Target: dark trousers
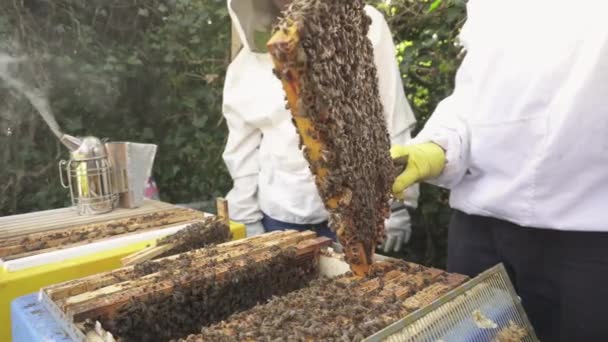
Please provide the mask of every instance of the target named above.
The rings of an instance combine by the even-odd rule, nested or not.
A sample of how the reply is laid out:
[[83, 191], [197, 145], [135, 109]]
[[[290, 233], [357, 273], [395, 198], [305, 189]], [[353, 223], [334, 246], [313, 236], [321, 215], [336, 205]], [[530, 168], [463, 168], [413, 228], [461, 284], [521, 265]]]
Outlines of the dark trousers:
[[335, 242], [336, 240], [336, 233], [331, 230], [328, 225], [328, 222], [324, 222], [317, 224], [296, 224], [285, 222], [280, 221], [272, 218], [264, 214], [262, 220], [262, 224], [264, 227], [266, 232], [281, 230], [293, 229], [300, 231], [311, 230], [316, 232], [320, 236], [324, 236], [330, 238]]
[[485, 270], [501, 262], [505, 265], [528, 316], [538, 336], [541, 341], [608, 341], [608, 232], [570, 232], [533, 228], [525, 228], [512, 223], [492, 218], [469, 215], [456, 211], [453, 215], [449, 228], [448, 245], [448, 271], [467, 275], [473, 277]]

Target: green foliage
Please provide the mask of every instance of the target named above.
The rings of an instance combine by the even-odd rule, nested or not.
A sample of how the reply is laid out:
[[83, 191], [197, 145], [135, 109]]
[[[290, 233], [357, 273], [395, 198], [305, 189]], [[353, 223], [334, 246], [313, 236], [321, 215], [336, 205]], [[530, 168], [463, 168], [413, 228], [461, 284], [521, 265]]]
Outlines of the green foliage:
[[[47, 90], [51, 106], [62, 129], [73, 135], [94, 135], [116, 141], [124, 140], [157, 143], [159, 147], [153, 175], [161, 189], [164, 201], [179, 202], [208, 199], [226, 191], [230, 185], [221, 156], [226, 131], [221, 114], [221, 95], [224, 72], [229, 61], [229, 17], [224, 0], [111, 0], [97, 1], [67, 0], [21, 2], [9, 0], [0, 4], [0, 41], [11, 42], [0, 49], [30, 57], [21, 69], [30, 69], [30, 83]], [[0, 96], [6, 101], [0, 108], [0, 143], [3, 147], [0, 175], [0, 214], [4, 215], [63, 206], [69, 193], [59, 187], [56, 163], [60, 157], [67, 158], [67, 150], [60, 146], [42, 121], [26, 102], [9, 97], [8, 91], [1, 88]]]
[[[90, 134], [116, 141], [125, 140], [156, 143], [159, 147], [154, 173], [163, 201], [186, 202], [210, 199], [227, 191], [232, 184], [221, 158], [227, 132], [221, 114], [223, 76], [229, 61], [230, 23], [225, 0], [26, 0], [7, 0], [0, 2], [0, 51], [29, 56], [20, 71], [30, 83], [46, 91], [58, 121], [65, 132], [75, 135]], [[386, 15], [393, 31], [406, 93], [418, 119], [418, 130], [431, 114], [439, 101], [451, 93], [455, 71], [460, 63], [460, 49], [454, 42], [465, 17], [465, 0], [393, 0], [374, 2]], [[0, 85], [0, 216], [68, 205], [68, 192], [59, 186], [56, 162], [67, 157], [67, 150], [60, 145], [28, 103], [17, 99]], [[446, 228], [449, 217], [446, 191], [423, 184], [420, 204], [414, 215], [414, 236], [404, 255], [408, 259], [436, 266], [444, 265]]]

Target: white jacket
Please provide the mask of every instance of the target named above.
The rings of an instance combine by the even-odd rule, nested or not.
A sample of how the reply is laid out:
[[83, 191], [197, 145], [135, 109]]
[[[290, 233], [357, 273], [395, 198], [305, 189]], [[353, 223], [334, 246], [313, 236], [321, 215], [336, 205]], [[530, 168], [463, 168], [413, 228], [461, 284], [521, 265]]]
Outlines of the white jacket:
[[[307, 163], [298, 147], [298, 136], [289, 111], [285, 107], [285, 95], [280, 82], [272, 73], [273, 65], [269, 54], [252, 52], [254, 29], [266, 29], [279, 14], [272, 10], [271, 0], [228, 0], [228, 8], [244, 46], [228, 68], [224, 88], [223, 111], [229, 130], [229, 136], [223, 157], [235, 184], [227, 197], [233, 219], [247, 224], [259, 221], [262, 217], [262, 212], [277, 220], [298, 224], [311, 224], [323, 222], [328, 218]], [[369, 6], [365, 9], [373, 21], [369, 36], [375, 48], [375, 59], [379, 74], [379, 85], [389, 130], [394, 144], [403, 144], [411, 140], [411, 131], [416, 121], [405, 97], [396, 59], [394, 46], [388, 26], [381, 13]], [[418, 188], [408, 190], [408, 204], [415, 207], [418, 194]], [[409, 223], [407, 212], [402, 209], [400, 222]]]
[[608, 231], [608, 27], [603, 11], [590, 5], [592, 1], [583, 1], [574, 5], [571, 1], [557, 0], [470, 0], [467, 6], [468, 18], [461, 33], [461, 41], [468, 52], [457, 74], [455, 92], [440, 104], [423, 130], [411, 143], [434, 141], [447, 150], [447, 165], [441, 177], [433, 183], [451, 188], [451, 206], [467, 213], [504, 219], [524, 226], [576, 231]]

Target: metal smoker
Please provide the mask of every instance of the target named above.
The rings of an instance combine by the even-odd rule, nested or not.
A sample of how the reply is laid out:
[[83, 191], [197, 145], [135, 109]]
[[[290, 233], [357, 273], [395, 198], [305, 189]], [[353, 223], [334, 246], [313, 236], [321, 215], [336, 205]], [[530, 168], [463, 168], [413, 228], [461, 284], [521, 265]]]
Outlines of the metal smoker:
[[[114, 209], [117, 198], [117, 194], [114, 193], [114, 188], [111, 169], [105, 145], [101, 140], [95, 137], [86, 137], [81, 140], [65, 134], [60, 140], [71, 150], [69, 161], [61, 160], [59, 164], [60, 179], [63, 187], [70, 189], [71, 200], [80, 215], [92, 215], [110, 212]], [[67, 185], [64, 178], [64, 168], [67, 173]]]
[[[150, 173], [156, 151], [156, 145], [125, 142], [115, 143], [106, 143], [95, 137], [89, 136], [81, 139], [62, 133], [53, 116], [48, 103], [35, 91], [31, 90], [21, 81], [10, 76], [8, 70], [9, 65], [20, 60], [7, 56], [0, 55], [0, 79], [25, 96], [40, 113], [53, 132], [70, 151], [70, 161], [61, 160], [59, 164], [60, 178], [62, 186], [69, 189], [72, 203], [80, 215], [89, 215], [106, 213], [111, 211], [117, 206], [125, 208], [134, 208], [140, 206], [143, 202], [143, 190], [145, 181]], [[67, 185], [64, 177], [64, 168], [67, 175]]]
[[[60, 177], [62, 186], [70, 189], [72, 203], [80, 215], [92, 215], [110, 212], [116, 207], [127, 208], [135, 208], [141, 206], [144, 199], [143, 195], [145, 182], [150, 174], [156, 152], [157, 146], [152, 144], [144, 144], [128, 142], [106, 142], [91, 136], [79, 139], [64, 133], [59, 140], [71, 150], [69, 161], [63, 160], [59, 162]], [[64, 179], [64, 173], [67, 173], [67, 185]]]

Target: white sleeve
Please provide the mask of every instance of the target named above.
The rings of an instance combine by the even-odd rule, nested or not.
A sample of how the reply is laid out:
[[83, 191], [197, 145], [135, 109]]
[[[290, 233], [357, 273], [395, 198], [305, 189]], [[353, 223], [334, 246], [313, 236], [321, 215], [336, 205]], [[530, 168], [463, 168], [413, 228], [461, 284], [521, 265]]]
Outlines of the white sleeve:
[[[412, 140], [410, 144], [433, 142], [441, 146], [446, 152], [446, 165], [441, 175], [436, 179], [427, 182], [443, 187], [450, 188], [461, 181], [469, 167], [469, 161], [471, 137], [467, 117], [471, 114], [472, 102], [472, 93], [471, 71], [472, 65], [466, 55], [456, 74], [455, 83], [455, 88], [452, 94], [440, 102], [432, 115], [426, 123], [422, 131]], [[469, 34], [466, 22], [460, 34], [461, 42], [466, 49]]]
[[[374, 48], [374, 58], [378, 73], [379, 89], [382, 105], [383, 105], [388, 128], [391, 139], [391, 145], [404, 145], [410, 142], [412, 138], [412, 131], [417, 123], [413, 112], [406, 98], [399, 68], [395, 53], [396, 53], [394, 44], [388, 24], [381, 13], [375, 9], [366, 7], [368, 15], [372, 18], [372, 25], [370, 28], [369, 36]], [[418, 185], [414, 185], [406, 190], [404, 203], [409, 207], [416, 207], [419, 194], [419, 189]]]
[[228, 126], [228, 140], [222, 157], [233, 180], [233, 187], [227, 196], [231, 218], [240, 223], [248, 224], [262, 220], [262, 215], [257, 198], [259, 166], [259, 148], [262, 137], [261, 131], [247, 122], [245, 117], [247, 109], [239, 104], [238, 97], [242, 94], [235, 94], [233, 83], [238, 82], [238, 76], [231, 64], [227, 71], [223, 97], [223, 114]]

